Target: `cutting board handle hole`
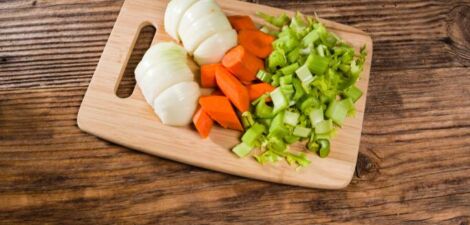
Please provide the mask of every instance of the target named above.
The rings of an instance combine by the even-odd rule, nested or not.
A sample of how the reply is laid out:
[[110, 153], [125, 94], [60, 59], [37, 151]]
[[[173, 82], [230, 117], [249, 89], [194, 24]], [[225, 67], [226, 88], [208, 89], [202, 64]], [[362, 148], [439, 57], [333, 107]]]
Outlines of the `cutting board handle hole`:
[[116, 95], [121, 98], [126, 98], [132, 95], [135, 88], [136, 83], [134, 73], [134, 71], [137, 65], [141, 60], [146, 50], [150, 47], [156, 33], [156, 28], [151, 25], [145, 25], [140, 31], [127, 64], [117, 89], [116, 90]]

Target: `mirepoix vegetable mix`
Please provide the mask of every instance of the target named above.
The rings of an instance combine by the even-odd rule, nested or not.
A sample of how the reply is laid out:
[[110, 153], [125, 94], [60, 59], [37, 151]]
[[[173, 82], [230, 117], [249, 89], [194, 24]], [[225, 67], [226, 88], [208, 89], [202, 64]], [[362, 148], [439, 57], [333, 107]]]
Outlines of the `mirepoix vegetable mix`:
[[261, 31], [275, 35], [276, 39], [273, 43], [273, 51], [265, 61], [265, 70], [258, 71], [257, 78], [276, 87], [271, 93], [263, 95], [251, 103], [250, 110], [242, 115], [242, 121], [246, 130], [241, 138], [241, 142], [231, 150], [240, 157], [245, 157], [252, 153], [257, 161], [262, 164], [276, 162], [283, 159], [293, 166], [304, 167], [310, 164], [305, 152], [295, 152], [289, 151], [289, 145], [301, 141], [305, 141], [305, 151], [317, 154], [321, 157], [327, 157], [330, 151], [330, 144], [336, 130], [342, 126], [346, 118], [355, 114], [355, 102], [362, 96], [362, 92], [355, 84], [362, 70], [366, 56], [365, 45], [357, 54], [352, 46], [339, 39], [336, 35], [328, 31], [324, 25], [312, 17], [306, 17], [298, 12], [292, 19], [285, 15], [276, 17], [261, 13], [257, 15], [276, 28], [261, 27]]

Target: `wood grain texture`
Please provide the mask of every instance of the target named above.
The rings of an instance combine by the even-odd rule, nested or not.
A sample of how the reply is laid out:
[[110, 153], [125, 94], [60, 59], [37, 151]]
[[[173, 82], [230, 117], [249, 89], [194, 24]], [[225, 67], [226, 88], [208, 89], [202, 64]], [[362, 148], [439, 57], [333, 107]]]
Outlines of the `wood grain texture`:
[[354, 26], [370, 33], [374, 40], [374, 56], [359, 157], [355, 177], [347, 189], [339, 191], [312, 190], [250, 180], [200, 169], [128, 150], [83, 133], [76, 126], [76, 113], [123, 1], [36, 0], [0, 1], [0, 224], [286, 224], [453, 224], [464, 225], [470, 223], [470, 99], [470, 37], [470, 1], [325, 1], [286, 1], [260, 0], [259, 3], [310, 13], [316, 11], [321, 17]]

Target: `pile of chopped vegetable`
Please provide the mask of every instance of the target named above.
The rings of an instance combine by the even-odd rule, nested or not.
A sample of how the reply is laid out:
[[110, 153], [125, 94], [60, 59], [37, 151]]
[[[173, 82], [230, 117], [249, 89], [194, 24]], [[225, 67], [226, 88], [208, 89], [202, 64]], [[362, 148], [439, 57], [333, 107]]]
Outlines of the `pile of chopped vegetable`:
[[271, 25], [260, 28], [264, 32], [272, 35], [277, 38], [272, 42], [273, 50], [265, 60], [265, 68], [257, 73], [257, 78], [265, 83], [272, 85], [275, 89], [251, 102], [249, 110], [242, 114], [242, 123], [246, 131], [241, 138], [242, 142], [231, 150], [240, 157], [245, 157], [252, 153], [258, 162], [262, 164], [275, 162], [284, 159], [291, 165], [301, 167], [308, 166], [310, 162], [304, 152], [296, 153], [289, 151], [288, 145], [305, 140], [307, 150], [318, 155], [323, 158], [328, 156], [330, 151], [330, 141], [333, 137], [337, 128], [342, 126], [346, 118], [355, 114], [355, 102], [362, 96], [362, 92], [355, 84], [362, 70], [366, 55], [365, 45], [357, 55], [354, 48], [326, 29], [324, 25], [314, 18], [306, 17], [299, 13], [290, 19], [286, 14], [276, 17], [262, 13], [257, 14]]

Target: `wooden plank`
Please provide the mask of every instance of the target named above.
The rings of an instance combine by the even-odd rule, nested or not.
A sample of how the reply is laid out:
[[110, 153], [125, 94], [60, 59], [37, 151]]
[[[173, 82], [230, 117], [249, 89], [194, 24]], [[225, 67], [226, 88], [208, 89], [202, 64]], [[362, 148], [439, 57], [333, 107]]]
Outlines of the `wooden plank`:
[[[470, 2], [465, 0], [433, 1], [310, 1], [256, 0], [261, 3], [309, 13], [317, 11], [321, 17], [352, 25], [370, 33], [374, 39], [374, 58], [356, 175], [347, 189], [336, 191], [313, 190], [266, 183], [213, 172], [134, 152], [80, 132], [75, 122], [79, 106], [123, 1], [93, 0], [88, 1], [70, 0], [53, 1], [13, 0], [0, 2], [1, 17], [6, 19], [0, 21], [0, 39], [4, 31], [14, 29], [18, 34], [0, 41], [0, 224], [234, 224], [435, 224], [466, 224], [470, 223], [469, 167], [469, 120], [468, 77], [468, 45], [465, 38], [456, 38], [453, 29], [446, 30], [446, 24], [460, 24], [461, 35], [468, 35], [466, 17]], [[432, 31], [417, 34], [420, 40], [406, 39], [411, 27], [425, 31], [434, 24], [443, 24], [440, 35], [432, 35]], [[398, 16], [402, 9], [415, 15], [398, 29], [395, 24], [400, 20], [405, 21], [406, 14]], [[81, 53], [68, 53], [57, 49], [67, 47], [73, 52], [80, 51], [80, 45], [97, 54]], [[114, 9], [101, 13], [88, 13], [105, 5]], [[49, 48], [51, 54], [39, 56], [37, 48]], [[76, 24], [82, 24], [88, 31], [75, 29]], [[381, 27], [371, 32], [367, 27], [377, 25]], [[30, 14], [29, 18], [19, 17], [25, 13]], [[46, 34], [40, 31], [55, 28]], [[81, 72], [80, 64], [88, 71]], [[20, 72], [31, 75], [16, 76]], [[434, 17], [434, 22], [424, 22]]]
[[[108, 143], [79, 131], [75, 124], [77, 111], [86, 87], [74, 87], [55, 89], [29, 89], [1, 91], [0, 142], [0, 219], [6, 223], [27, 223], [24, 218], [34, 218], [39, 223], [71, 223], [80, 218], [87, 223], [97, 223], [105, 221], [112, 223], [125, 223], [135, 219], [138, 223], [153, 222], [182, 224], [187, 223], [197, 223], [201, 215], [207, 216], [206, 222], [219, 223], [239, 222], [245, 224], [288, 222], [295, 224], [328, 223], [359, 224], [397, 224], [407, 221], [420, 224], [457, 224], [466, 221], [469, 209], [470, 159], [469, 149], [470, 141], [470, 100], [465, 98], [460, 101], [441, 100], [442, 89], [451, 91], [444, 98], [459, 98], [462, 91], [470, 88], [467, 78], [470, 72], [463, 68], [448, 69], [430, 69], [423, 73], [413, 70], [373, 73], [369, 92], [383, 97], [369, 97], [364, 127], [356, 176], [346, 190], [325, 191], [296, 188], [251, 180], [208, 171], [142, 154]], [[424, 93], [412, 90], [423, 90], [423, 83], [429, 84]], [[383, 90], [384, 83], [390, 84], [392, 88]]]

